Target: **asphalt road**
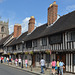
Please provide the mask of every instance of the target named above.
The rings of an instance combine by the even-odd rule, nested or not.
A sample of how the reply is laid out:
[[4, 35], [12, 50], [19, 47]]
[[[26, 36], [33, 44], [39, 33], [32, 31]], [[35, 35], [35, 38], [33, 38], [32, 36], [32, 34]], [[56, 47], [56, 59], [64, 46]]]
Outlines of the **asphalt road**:
[[1, 64], [0, 65], [0, 75], [36, 75], [34, 74], [24, 71], [14, 68]]

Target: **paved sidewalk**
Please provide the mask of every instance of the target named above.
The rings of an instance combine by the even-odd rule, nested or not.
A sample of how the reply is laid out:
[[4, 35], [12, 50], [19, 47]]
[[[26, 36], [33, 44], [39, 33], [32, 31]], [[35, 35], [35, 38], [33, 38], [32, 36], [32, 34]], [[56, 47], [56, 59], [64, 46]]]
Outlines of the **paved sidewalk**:
[[[41, 68], [40, 67], [36, 67], [32, 68], [32, 70], [31, 72], [31, 67], [28, 66], [28, 68], [25, 68], [25, 64], [23, 70], [22, 68], [18, 66], [16, 68], [15, 64], [12, 65], [4, 64], [18, 69], [25, 71], [33, 73], [37, 75], [53, 75], [51, 73], [51, 69], [44, 70], [45, 74], [41, 74], [40, 71], [41, 73]], [[75, 74], [68, 73], [64, 73], [64, 75], [75, 75]], [[56, 75], [57, 75], [57, 74], [56, 73]]]

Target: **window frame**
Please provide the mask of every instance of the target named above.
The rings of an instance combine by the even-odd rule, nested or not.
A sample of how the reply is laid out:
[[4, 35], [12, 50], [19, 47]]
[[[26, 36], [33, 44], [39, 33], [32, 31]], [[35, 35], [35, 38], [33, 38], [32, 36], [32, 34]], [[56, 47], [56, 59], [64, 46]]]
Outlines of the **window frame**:
[[47, 37], [44, 37], [40, 40], [42, 40], [42, 46], [47, 46]]
[[[60, 34], [55, 34], [48, 37], [49, 41], [49, 43], [50, 45], [63, 43], [63, 33], [58, 33]], [[56, 41], [55, 39], [55, 41], [52, 39], [53, 42], [51, 42], [51, 38], [52, 38], [59, 40], [60, 37], [60, 40], [61, 41]], [[58, 36], [59, 36], [59, 37], [58, 37]], [[56, 38], [56, 37], [57, 37], [57, 38]]]
[[1, 27], [1, 32], [4, 32], [4, 26]]
[[33, 47], [37, 47], [37, 40], [33, 40]]
[[[27, 41], [26, 44], [26, 48], [32, 48], [32, 43], [32, 39], [31, 41]], [[29, 45], [31, 44], [31, 45], [31, 46], [27, 46]], [[29, 42], [30, 44], [28, 44]]]
[[75, 33], [75, 31], [70, 31], [72, 32], [68, 32], [67, 37], [68, 42], [73, 41], [75, 41], [75, 39], [73, 39], [73, 33]]

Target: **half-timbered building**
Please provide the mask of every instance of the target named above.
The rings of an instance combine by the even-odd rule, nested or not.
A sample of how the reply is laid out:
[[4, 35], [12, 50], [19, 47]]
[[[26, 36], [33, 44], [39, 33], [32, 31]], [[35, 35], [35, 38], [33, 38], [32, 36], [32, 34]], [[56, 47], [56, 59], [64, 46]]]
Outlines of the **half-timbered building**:
[[[29, 21], [28, 27], [28, 31], [23, 33], [22, 35], [19, 31], [19, 35], [18, 32], [19, 29], [20, 32], [21, 27], [18, 29], [17, 29], [18, 27], [16, 26], [14, 30], [14, 38], [8, 43], [6, 44], [4, 48], [6, 47], [7, 54], [13, 55], [12, 56], [12, 58], [15, 59], [15, 57], [21, 57], [22, 53], [23, 50], [23, 59], [25, 60], [27, 57], [28, 61], [28, 65], [31, 65], [31, 61], [34, 67], [35, 66], [40, 66], [39, 62], [40, 62], [41, 57], [43, 56], [46, 61], [46, 66], [49, 67], [50, 67], [52, 59], [56, 59], [56, 62], [59, 58], [60, 60], [61, 58], [64, 63], [66, 68], [65, 67], [64, 71], [69, 72], [75, 73], [75, 11], [73, 11], [65, 15], [61, 16], [60, 16], [59, 20], [57, 17], [57, 13], [58, 5], [57, 6], [56, 2], [53, 2], [48, 9], [48, 21], [47, 23], [35, 28], [35, 20], [34, 16], [31, 17]], [[16, 32], [15, 30], [16, 28], [17, 30]], [[24, 41], [24, 43], [21, 42]]]

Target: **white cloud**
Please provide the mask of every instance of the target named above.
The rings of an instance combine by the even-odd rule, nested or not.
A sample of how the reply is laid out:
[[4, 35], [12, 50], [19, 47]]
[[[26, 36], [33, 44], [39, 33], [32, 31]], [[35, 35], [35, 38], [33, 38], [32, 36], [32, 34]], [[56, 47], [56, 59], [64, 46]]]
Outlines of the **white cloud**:
[[[21, 27], [22, 25], [22, 33], [26, 31], [28, 31], [28, 25], [30, 17], [26, 17], [22, 22]], [[42, 25], [44, 23], [37, 23], [35, 20], [35, 24], [36, 26], [34, 27]]]
[[10, 25], [9, 28], [9, 33], [12, 33], [14, 28], [14, 25]]
[[38, 23], [37, 26], [39, 26], [43, 25], [43, 23]]
[[[30, 17], [26, 17], [22, 22], [21, 24], [22, 28], [22, 33], [28, 31], [28, 25]], [[14, 30], [14, 25], [10, 25], [9, 28], [9, 33], [12, 33]], [[37, 27], [43, 24], [44, 23], [37, 23], [35, 20], [35, 24], [36, 26], [34, 27]]]
[[28, 30], [28, 25], [30, 17], [26, 17], [22, 22], [21, 27], [22, 25], [22, 33]]
[[[22, 33], [28, 30], [28, 24], [30, 17], [26, 17], [22, 22], [21, 24], [22, 28]], [[14, 30], [14, 25], [9, 25], [9, 33], [12, 33]]]

